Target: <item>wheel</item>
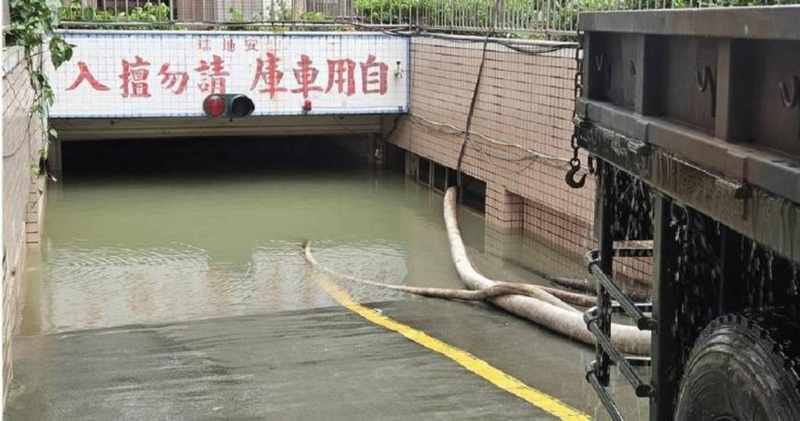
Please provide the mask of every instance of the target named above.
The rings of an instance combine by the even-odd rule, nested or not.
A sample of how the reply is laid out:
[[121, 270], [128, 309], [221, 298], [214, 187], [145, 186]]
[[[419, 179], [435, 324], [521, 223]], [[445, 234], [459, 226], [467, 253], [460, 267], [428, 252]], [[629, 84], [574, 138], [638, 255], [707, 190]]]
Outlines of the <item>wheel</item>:
[[728, 315], [714, 320], [703, 330], [692, 351], [685, 371], [679, 394], [675, 417], [676, 421], [737, 421], [741, 420], [794, 421], [800, 420], [800, 394], [798, 390], [798, 378], [791, 355], [785, 355], [792, 342], [776, 341], [778, 329], [766, 325], [761, 317], [758, 322], [749, 317]]

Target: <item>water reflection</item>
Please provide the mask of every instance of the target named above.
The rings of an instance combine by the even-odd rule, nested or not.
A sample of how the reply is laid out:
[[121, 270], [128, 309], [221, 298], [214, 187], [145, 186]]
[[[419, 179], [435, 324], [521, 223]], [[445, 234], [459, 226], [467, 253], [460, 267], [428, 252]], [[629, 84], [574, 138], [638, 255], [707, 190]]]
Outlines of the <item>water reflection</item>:
[[[336, 271], [389, 283], [458, 288], [463, 287], [452, 264], [442, 221], [442, 196], [396, 173], [365, 171], [340, 171], [323, 173], [249, 175], [245, 177], [214, 178], [80, 179], [54, 185], [48, 198], [43, 244], [40, 254], [32, 253], [28, 261], [21, 335], [123, 325], [163, 323], [215, 317], [333, 306], [335, 302], [316, 284], [300, 252], [303, 239], [314, 239], [314, 253], [320, 263]], [[583, 266], [519, 236], [503, 236], [484, 229], [482, 217], [471, 211], [461, 210], [462, 233], [477, 267], [488, 275], [512, 281], [542, 282], [509, 259], [544, 268], [560, 275], [583, 274]], [[417, 299], [401, 293], [368, 286], [342, 284], [359, 302]]]

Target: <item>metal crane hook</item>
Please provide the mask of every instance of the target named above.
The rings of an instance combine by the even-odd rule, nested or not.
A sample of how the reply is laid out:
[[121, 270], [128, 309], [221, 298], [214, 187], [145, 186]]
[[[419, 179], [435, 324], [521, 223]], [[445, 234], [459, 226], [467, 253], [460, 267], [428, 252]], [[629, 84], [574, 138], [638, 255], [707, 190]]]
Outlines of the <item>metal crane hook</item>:
[[579, 179], [575, 178], [577, 173], [581, 167], [581, 161], [577, 158], [572, 158], [569, 163], [571, 168], [567, 171], [565, 178], [566, 183], [572, 188], [582, 188], [585, 184], [587, 174], [584, 173]]

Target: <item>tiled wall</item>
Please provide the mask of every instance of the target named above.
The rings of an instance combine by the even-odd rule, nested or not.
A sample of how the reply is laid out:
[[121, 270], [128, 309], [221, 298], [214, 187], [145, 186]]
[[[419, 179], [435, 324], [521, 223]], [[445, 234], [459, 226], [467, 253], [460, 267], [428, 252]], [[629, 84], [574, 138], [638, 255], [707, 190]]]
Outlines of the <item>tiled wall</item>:
[[[595, 181], [591, 175], [582, 189], [570, 189], [565, 182], [567, 160], [573, 156], [569, 140], [573, 130], [572, 117], [574, 93], [575, 52], [572, 47], [548, 52], [545, 46], [524, 47], [530, 54], [512, 50], [504, 46], [490, 44], [475, 109], [471, 131], [462, 166], [463, 172], [486, 182], [486, 223], [501, 230], [522, 230], [558, 250], [578, 258], [594, 245], [591, 228], [594, 212]], [[481, 61], [482, 43], [415, 37], [412, 42], [412, 70], [411, 115], [403, 121], [389, 141], [404, 149], [450, 168], [456, 168], [460, 149], [464, 141], [467, 116]], [[617, 265], [617, 270], [634, 278], [646, 278], [649, 273], [649, 261], [626, 259]], [[586, 158], [582, 152], [580, 156], [585, 168]], [[528, 159], [540, 155], [547, 157]]]
[[[571, 157], [569, 139], [573, 129], [571, 120], [573, 98], [574, 50], [570, 48], [539, 54], [524, 54], [499, 45], [490, 44], [473, 119], [471, 140], [467, 146], [462, 167], [464, 172], [486, 182], [486, 222], [503, 230], [523, 229], [559, 248], [578, 253], [591, 246], [589, 227], [594, 207], [594, 182], [590, 177], [584, 189], [572, 190], [565, 183], [566, 160]], [[454, 169], [464, 137], [467, 116], [481, 58], [482, 44], [414, 37], [412, 44], [412, 72], [411, 115], [405, 119], [390, 141], [405, 149]], [[560, 159], [525, 159], [537, 153], [555, 157]]]
[[[3, 336], [3, 346], [4, 364], [3, 368], [4, 388], [3, 392], [6, 397], [11, 373], [11, 338], [17, 323], [18, 296], [27, 240], [38, 242], [39, 203], [41, 196], [39, 190], [40, 184], [34, 181], [32, 165], [38, 163], [40, 155], [39, 151], [44, 145], [42, 117], [31, 116], [30, 109], [35, 96], [30, 86], [21, 48], [13, 47], [5, 49], [3, 63], [4, 104], [3, 123], [3, 249], [4, 253], [3, 292], [3, 311], [4, 315]], [[29, 219], [32, 223], [26, 224]]]

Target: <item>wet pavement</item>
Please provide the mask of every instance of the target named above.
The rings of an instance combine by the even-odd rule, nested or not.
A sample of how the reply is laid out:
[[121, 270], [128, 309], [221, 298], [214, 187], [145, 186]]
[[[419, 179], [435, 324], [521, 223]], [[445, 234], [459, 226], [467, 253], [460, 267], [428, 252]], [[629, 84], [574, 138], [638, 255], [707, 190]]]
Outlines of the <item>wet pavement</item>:
[[[210, 319], [175, 324], [121, 327], [16, 338], [14, 349], [16, 378], [5, 416], [11, 420], [218, 419], [342, 420], [347, 419], [493, 419], [554, 419], [558, 418], [482, 379], [451, 360], [372, 323], [342, 307]], [[373, 304], [369, 307], [467, 352], [538, 390], [560, 400], [565, 406], [579, 409], [590, 418], [607, 418], [583, 377], [583, 364], [592, 350], [486, 305], [415, 298], [403, 301]], [[646, 419], [646, 405], [636, 405], [627, 386], [617, 377], [612, 385], [630, 419]]]
[[486, 382], [450, 360], [385, 329], [367, 323], [357, 315], [340, 308], [217, 319], [180, 324], [109, 329], [26, 338], [15, 343], [18, 381], [26, 386], [17, 392], [7, 412], [8, 419], [205, 419], [209, 418], [302, 420], [403, 419], [553, 419], [544, 412]]

